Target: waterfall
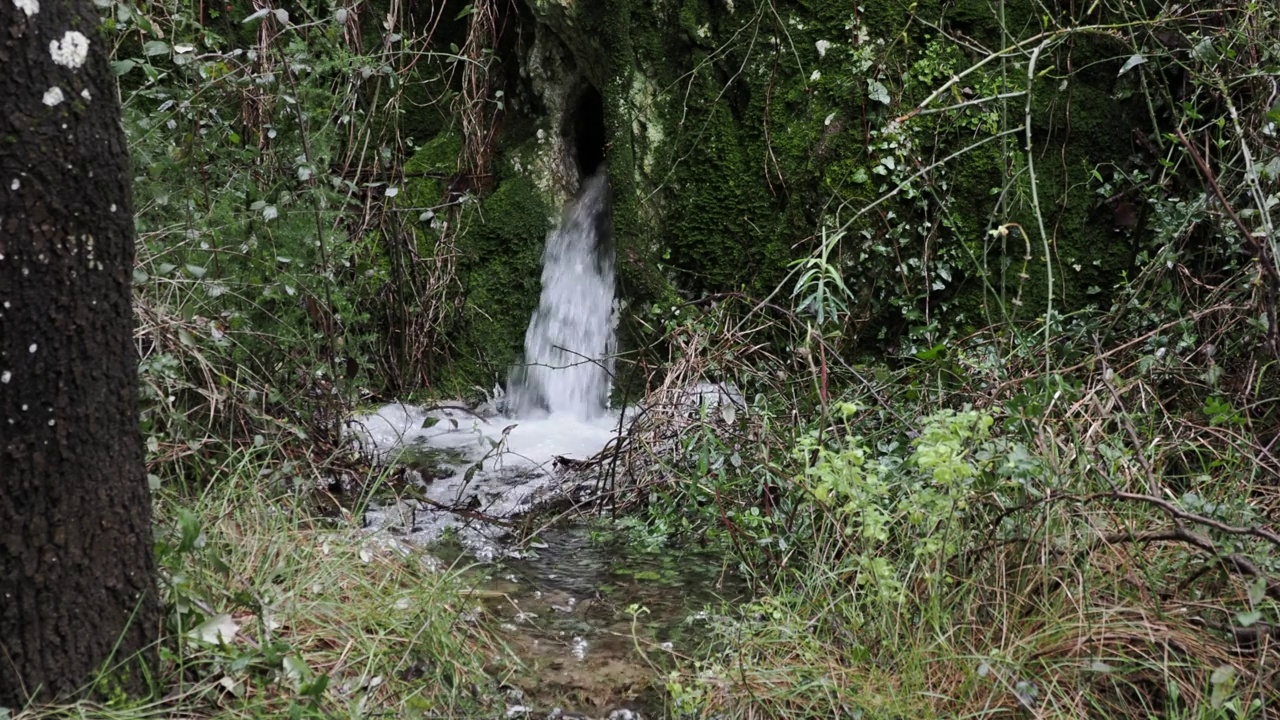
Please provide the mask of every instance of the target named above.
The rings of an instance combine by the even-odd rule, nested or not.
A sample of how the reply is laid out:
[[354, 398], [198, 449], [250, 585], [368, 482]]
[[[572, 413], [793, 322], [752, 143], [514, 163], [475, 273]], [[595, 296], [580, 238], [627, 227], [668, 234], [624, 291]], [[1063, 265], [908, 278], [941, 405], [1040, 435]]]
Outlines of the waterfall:
[[603, 414], [607, 405], [615, 340], [611, 314], [616, 283], [609, 213], [609, 199], [605, 168], [601, 166], [594, 175], [585, 180], [576, 198], [565, 208], [559, 226], [548, 234], [543, 259], [541, 298], [526, 333], [524, 344], [524, 365], [511, 371], [508, 411], [519, 417], [544, 414], [561, 415], [585, 421]]

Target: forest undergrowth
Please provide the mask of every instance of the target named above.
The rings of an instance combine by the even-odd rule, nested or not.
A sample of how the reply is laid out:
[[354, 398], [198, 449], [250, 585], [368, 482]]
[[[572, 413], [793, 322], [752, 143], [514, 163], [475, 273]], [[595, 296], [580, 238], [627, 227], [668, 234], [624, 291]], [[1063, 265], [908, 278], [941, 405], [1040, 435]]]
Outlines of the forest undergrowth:
[[[984, 55], [965, 43], [966, 62], [904, 73], [903, 101], [877, 116], [869, 134], [883, 151], [870, 201], [835, 196], [784, 285], [765, 298], [728, 290], [638, 312], [635, 344], [616, 359], [642, 386], [649, 413], [596, 467], [608, 470], [614, 506], [649, 543], [711, 542], [731, 557], [756, 588], [756, 600], [717, 618], [699, 657], [660, 678], [670, 717], [998, 717], [1269, 718], [1280, 712], [1280, 407], [1277, 237], [1280, 16], [1261, 3], [1143, 13], [1114, 0], [1107, 23], [1051, 23]], [[103, 1], [136, 167], [140, 263], [134, 273], [143, 409], [167, 622], [163, 669], [149, 701], [121, 698], [20, 712], [15, 717], [502, 717], [521, 662], [492, 632], [458, 569], [438, 566], [423, 550], [364, 535], [360, 510], [387, 475], [342, 441], [341, 420], [358, 406], [383, 398], [436, 394], [465, 311], [453, 240], [479, 219], [464, 210], [481, 188], [456, 193], [438, 176], [440, 195], [406, 197], [407, 159], [427, 140], [405, 126], [407, 111], [468, 127], [455, 167], [486, 167], [501, 103], [492, 97], [491, 3], [474, 3], [466, 43], [450, 46], [432, 38], [442, 25], [415, 26], [401, 3], [251, 8], [239, 16], [208, 7]], [[1114, 286], [1069, 293], [1056, 228], [1046, 228], [1043, 177], [1058, 170], [1031, 126], [1037, 89], [1073, 80], [1079, 70], [1049, 61], [1085, 34], [1115, 43], [1123, 91], [1142, 98], [1150, 113], [1142, 154], [1092, 169], [1088, 192], [1107, 208], [1138, 209], [1144, 232], [1117, 226], [1134, 257]], [[990, 144], [1000, 148], [1000, 176], [982, 235], [938, 247], [932, 232], [968, 212], [948, 190], [947, 161]], [[690, 415], [678, 395], [695, 381], [733, 382], [745, 400]], [[872, 298], [854, 280], [879, 271], [890, 277]], [[944, 320], [957, 307], [971, 308], [963, 325]], [[882, 215], [892, 199], [910, 210]]]

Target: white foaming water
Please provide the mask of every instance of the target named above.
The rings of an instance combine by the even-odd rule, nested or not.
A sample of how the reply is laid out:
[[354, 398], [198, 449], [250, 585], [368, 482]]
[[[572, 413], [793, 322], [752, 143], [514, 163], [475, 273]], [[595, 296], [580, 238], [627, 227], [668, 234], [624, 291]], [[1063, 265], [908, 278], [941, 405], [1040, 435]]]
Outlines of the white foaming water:
[[[585, 459], [600, 451], [619, 430], [619, 413], [607, 411], [615, 338], [612, 322], [615, 276], [608, 222], [608, 190], [604, 168], [584, 182], [576, 200], [565, 209], [559, 226], [549, 234], [544, 251], [541, 298], [525, 337], [525, 364], [511, 372], [505, 415], [485, 418], [458, 404], [429, 409], [394, 403], [348, 423], [348, 431], [377, 456], [389, 461], [402, 452], [439, 452], [451, 474], [426, 481], [425, 496], [431, 503], [409, 511], [411, 527], [402, 528], [416, 541], [431, 542], [452, 526], [480, 558], [501, 554], [498, 528], [464, 521], [461, 516], [440, 508], [460, 508], [497, 518], [515, 516], [562, 491], [553, 468], [556, 457]], [[402, 509], [370, 509], [366, 519], [375, 530], [405, 517]]]
[[525, 365], [513, 371], [510, 378], [509, 409], [518, 417], [549, 415], [586, 420], [602, 416], [607, 406], [615, 338], [611, 320], [615, 286], [614, 260], [608, 233], [608, 186], [603, 166], [597, 174], [585, 180], [576, 200], [566, 208], [559, 226], [549, 234], [544, 252], [540, 303], [533, 315], [525, 337]]

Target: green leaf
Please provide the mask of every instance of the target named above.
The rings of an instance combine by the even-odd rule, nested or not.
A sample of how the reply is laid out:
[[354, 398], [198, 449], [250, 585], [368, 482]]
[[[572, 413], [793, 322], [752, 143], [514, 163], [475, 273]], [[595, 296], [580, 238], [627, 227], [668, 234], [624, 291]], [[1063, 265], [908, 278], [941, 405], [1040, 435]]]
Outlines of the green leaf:
[[306, 662], [299, 657], [295, 656], [286, 656], [282, 663], [285, 677], [297, 683], [309, 677], [310, 670]]
[[1134, 54], [1127, 60], [1119, 71], [1118, 76], [1122, 76], [1134, 68], [1147, 62], [1146, 58], [1140, 54]]
[[1210, 682], [1212, 686], [1210, 705], [1215, 709], [1221, 709], [1234, 693], [1237, 671], [1229, 665], [1222, 665], [1215, 669], [1211, 675]]
[[304, 685], [300, 692], [306, 696], [318, 699], [322, 697], [329, 684], [329, 676], [326, 674], [321, 674], [311, 682]]
[[143, 54], [149, 57], [167, 54], [170, 50], [169, 45], [163, 41], [155, 40], [144, 43], [143, 48]]
[[890, 104], [891, 100], [888, 90], [885, 85], [874, 79], [868, 79], [868, 95], [871, 100], [874, 100], [886, 105]]
[[1247, 592], [1249, 601], [1252, 605], [1256, 605], [1262, 602], [1266, 596], [1267, 586], [1267, 578], [1259, 576], [1250, 585]]
[[1280, 99], [1274, 104], [1266, 114], [1267, 119], [1271, 122], [1280, 125]]
[[1262, 617], [1261, 611], [1253, 610], [1254, 611], [1240, 612], [1236, 614], [1236, 619], [1240, 626], [1245, 627], [1249, 627], [1257, 623]]
[[454, 19], [455, 21], [460, 20], [472, 14], [476, 11], [474, 4], [468, 4], [458, 13]]
[[207, 272], [206, 268], [188, 263], [185, 267], [186, 271], [192, 276], [198, 279], [203, 277]]
[[116, 77], [122, 76], [127, 73], [136, 66], [136, 61], [129, 59], [114, 61], [111, 62], [111, 67], [114, 74]]
[[736, 410], [732, 403], [728, 402], [721, 403], [720, 412], [722, 418], [726, 424], [733, 424], [736, 419]]

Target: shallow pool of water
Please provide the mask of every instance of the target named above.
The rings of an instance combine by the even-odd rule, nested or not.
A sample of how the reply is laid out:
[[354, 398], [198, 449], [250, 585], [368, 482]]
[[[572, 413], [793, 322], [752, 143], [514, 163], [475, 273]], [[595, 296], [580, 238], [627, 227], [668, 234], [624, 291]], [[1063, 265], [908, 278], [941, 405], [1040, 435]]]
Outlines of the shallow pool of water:
[[654, 713], [660, 700], [657, 684], [665, 671], [701, 650], [709, 621], [730, 605], [746, 600], [748, 587], [718, 554], [708, 551], [666, 548], [655, 551], [632, 546], [597, 522], [592, 526], [578, 524], [544, 530], [522, 557], [508, 557], [477, 568], [477, 596], [500, 635], [530, 667], [521, 684], [543, 705], [555, 704], [584, 713], [631, 706]]

